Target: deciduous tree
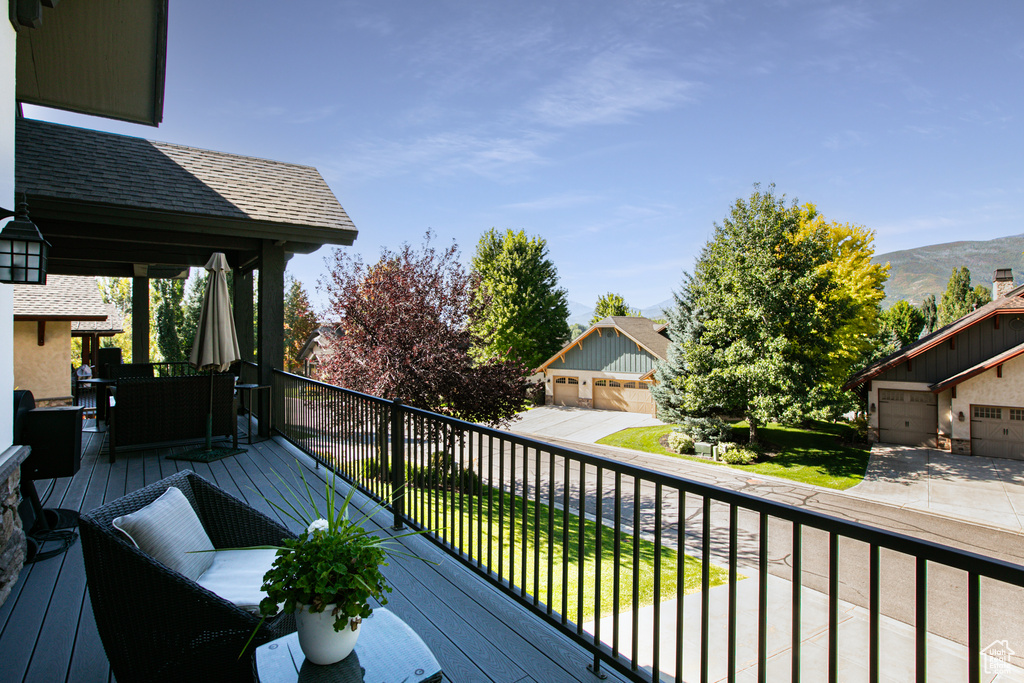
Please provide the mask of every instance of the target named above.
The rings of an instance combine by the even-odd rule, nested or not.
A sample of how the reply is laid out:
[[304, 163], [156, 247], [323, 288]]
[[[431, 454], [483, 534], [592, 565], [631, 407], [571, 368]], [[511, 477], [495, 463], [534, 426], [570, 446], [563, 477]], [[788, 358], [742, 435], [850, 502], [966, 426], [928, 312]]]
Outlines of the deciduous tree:
[[379, 261], [371, 265], [339, 248], [328, 261], [329, 274], [320, 283], [328, 297], [328, 316], [339, 321], [344, 340], [322, 366], [324, 378], [332, 383], [462, 419], [498, 425], [506, 424], [524, 405], [528, 384], [526, 367], [515, 358], [493, 356], [475, 363], [469, 352], [475, 340], [469, 324], [475, 312], [472, 296], [476, 283], [460, 263], [457, 245], [436, 250], [429, 231], [422, 246], [416, 250], [406, 243], [396, 251], [383, 249]]
[[184, 296], [184, 281], [177, 279], [154, 279], [150, 281], [153, 300], [153, 317], [155, 325], [157, 350], [164, 362], [186, 362], [189, 349], [183, 347], [180, 335], [184, 321], [184, 310], [182, 304]]
[[554, 354], [569, 340], [567, 292], [558, 286], [557, 270], [547, 255], [546, 241], [538, 236], [528, 237], [524, 231], [505, 230], [504, 234], [492, 228], [481, 237], [472, 261], [472, 270], [476, 279], [473, 295], [476, 312], [471, 327], [476, 340], [473, 350], [474, 357], [481, 360], [494, 356], [517, 359], [530, 368], [535, 368]]
[[895, 334], [901, 347], [911, 343], [919, 338], [926, 323], [925, 316], [921, 311], [904, 300], [900, 300], [881, 314], [881, 330]]
[[595, 314], [590, 321], [591, 326], [608, 316], [639, 316], [641, 311], [629, 307], [622, 296], [616, 293], [608, 292], [598, 298], [595, 307]]
[[[873, 234], [861, 228], [819, 221], [813, 206], [788, 205], [770, 189], [763, 193], [757, 188], [748, 200], [739, 199], [701, 252], [693, 275], [685, 274], [681, 291], [675, 295], [675, 306], [667, 313], [671, 343], [667, 362], [657, 364], [654, 393], [662, 418], [678, 422], [683, 416], [740, 415], [749, 420], [751, 441], [758, 441], [758, 427], [770, 421], [795, 423], [822, 406], [823, 387], [835, 387], [836, 378], [849, 372], [850, 359], [859, 356], [857, 351], [837, 355], [835, 345], [845, 339], [868, 348], [875, 329], [855, 319], [880, 301], [880, 288], [887, 272], [869, 267]], [[866, 276], [865, 292], [856, 281]]]
[[308, 296], [301, 283], [293, 277], [289, 276], [284, 304], [284, 328], [285, 368], [290, 371], [294, 371], [301, 367], [298, 355], [309, 336], [316, 330], [319, 324], [311, 306]]

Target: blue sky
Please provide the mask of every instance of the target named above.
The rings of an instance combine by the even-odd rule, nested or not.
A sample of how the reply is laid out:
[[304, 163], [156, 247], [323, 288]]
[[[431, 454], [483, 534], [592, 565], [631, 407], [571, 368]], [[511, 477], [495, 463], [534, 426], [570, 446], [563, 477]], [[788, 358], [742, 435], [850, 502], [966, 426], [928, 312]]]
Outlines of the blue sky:
[[[1024, 173], [1021, 117], [1024, 110], [1024, 4], [1014, 0], [977, 3], [929, 1], [829, 2], [811, 0], [690, 2], [571, 0], [552, 2], [420, 1], [222, 2], [171, 0], [164, 123], [157, 129], [27, 107], [29, 116], [200, 147], [317, 166], [361, 232], [354, 249], [374, 261], [381, 247], [419, 241], [428, 227], [444, 242], [456, 240], [467, 263], [481, 234], [491, 227], [521, 229], [544, 237], [570, 299], [589, 306], [605, 291], [617, 291], [635, 308], [667, 300], [732, 202], [760, 182], [803, 202], [812, 200], [826, 217], [875, 229], [877, 253], [961, 239], [984, 239], [1024, 233]], [[291, 261], [288, 269], [314, 293], [324, 268], [327, 249]]]

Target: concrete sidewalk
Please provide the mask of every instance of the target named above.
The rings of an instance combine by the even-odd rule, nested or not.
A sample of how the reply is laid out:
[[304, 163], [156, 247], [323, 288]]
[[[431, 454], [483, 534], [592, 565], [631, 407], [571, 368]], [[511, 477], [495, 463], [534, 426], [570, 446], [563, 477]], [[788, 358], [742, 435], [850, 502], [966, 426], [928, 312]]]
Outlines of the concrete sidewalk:
[[[770, 574], [768, 580], [767, 681], [791, 681], [792, 651], [791, 582]], [[828, 676], [828, 597], [805, 586], [802, 590], [800, 665], [802, 681], [824, 681]], [[737, 582], [736, 680], [746, 683], [758, 681], [758, 571], [745, 568], [739, 569], [747, 578]], [[840, 600], [838, 623], [840, 650], [838, 654], [838, 679], [842, 681], [868, 681], [869, 610]], [[915, 628], [883, 615], [880, 619], [879, 656], [879, 680], [884, 683], [902, 683], [915, 680]], [[728, 584], [712, 588], [709, 593], [709, 681], [728, 681]], [[927, 645], [927, 681], [957, 683], [968, 680], [967, 647], [930, 633]], [[683, 681], [701, 681], [701, 597], [698, 592], [683, 599]], [[675, 599], [661, 602], [658, 664], [663, 680], [673, 680], [676, 663], [676, 622], [677, 604]], [[638, 610], [638, 647], [634, 657], [640, 667], [652, 673], [654, 664], [654, 607], [649, 605]], [[983, 683], [1024, 682], [1024, 670], [982, 651], [982, 679]], [[619, 616], [618, 650], [633, 658], [632, 647], [632, 611], [622, 611]], [[601, 641], [612, 647], [614, 616], [600, 619]], [[594, 634], [595, 622], [584, 624], [586, 633]], [[996, 655], [1000, 648], [982, 644]]]
[[907, 509], [913, 509], [1024, 534], [1024, 461], [957, 455], [933, 449], [877, 444], [873, 448], [863, 482], [845, 492], [850, 495]]

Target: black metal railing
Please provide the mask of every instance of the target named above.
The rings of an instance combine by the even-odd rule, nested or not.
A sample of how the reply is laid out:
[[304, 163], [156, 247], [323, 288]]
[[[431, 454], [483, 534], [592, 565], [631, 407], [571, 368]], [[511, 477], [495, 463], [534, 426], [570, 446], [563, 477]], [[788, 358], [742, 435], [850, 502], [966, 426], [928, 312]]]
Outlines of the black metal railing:
[[[396, 525], [430, 530], [425, 535], [584, 648], [594, 657], [590, 670], [609, 665], [633, 680], [733, 680], [755, 672], [757, 680], [837, 681], [845, 667], [863, 668], [863, 678], [874, 681], [895, 662], [925, 682], [930, 658], [953, 652], [953, 670], [948, 660], [930, 660], [944, 677], [981, 681], [984, 645], [992, 640], [1024, 644], [1020, 615], [1024, 567], [462, 421], [278, 371], [273, 388], [286, 401], [282, 417], [275, 421], [286, 438], [375, 498], [390, 502]], [[985, 666], [1022, 663], [1017, 656], [985, 655]]]

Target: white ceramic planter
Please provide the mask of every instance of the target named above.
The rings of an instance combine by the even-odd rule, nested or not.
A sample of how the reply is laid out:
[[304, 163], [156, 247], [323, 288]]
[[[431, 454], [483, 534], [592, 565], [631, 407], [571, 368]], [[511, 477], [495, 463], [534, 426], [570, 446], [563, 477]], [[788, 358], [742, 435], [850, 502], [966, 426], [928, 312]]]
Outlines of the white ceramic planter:
[[361, 628], [359, 623], [353, 631], [351, 623], [340, 631], [334, 631], [335, 618], [331, 613], [335, 606], [329, 604], [323, 612], [315, 613], [308, 612], [305, 605], [297, 604], [295, 614], [299, 643], [306, 659], [315, 664], [322, 665], [333, 664], [347, 657], [355, 647]]

